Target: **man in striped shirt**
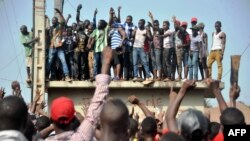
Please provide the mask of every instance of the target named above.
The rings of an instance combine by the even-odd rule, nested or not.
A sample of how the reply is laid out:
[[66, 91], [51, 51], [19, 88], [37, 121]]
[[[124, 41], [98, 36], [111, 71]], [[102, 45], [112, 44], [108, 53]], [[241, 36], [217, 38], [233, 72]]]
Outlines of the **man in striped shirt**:
[[[112, 63], [114, 71], [114, 79], [112, 80], [118, 80], [120, 79], [119, 75], [121, 70], [121, 62], [119, 61], [118, 54], [121, 54], [123, 51], [123, 43], [126, 37], [125, 31], [123, 30], [122, 26], [119, 25], [114, 22], [112, 22], [111, 29], [109, 33], [109, 37], [112, 50], [113, 58]], [[110, 13], [110, 18], [113, 18], [114, 13], [111, 8]]]

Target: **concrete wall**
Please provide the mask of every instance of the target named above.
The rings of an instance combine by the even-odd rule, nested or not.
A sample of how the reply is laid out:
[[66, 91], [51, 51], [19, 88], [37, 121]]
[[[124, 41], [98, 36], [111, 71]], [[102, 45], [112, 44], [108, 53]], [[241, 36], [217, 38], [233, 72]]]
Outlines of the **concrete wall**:
[[[127, 105], [129, 110], [131, 111], [133, 105], [130, 104], [127, 99], [129, 95], [135, 95], [151, 110], [155, 112], [160, 111], [156, 109], [166, 111], [168, 106], [169, 101], [169, 97], [170, 85], [173, 85], [175, 90], [178, 92], [183, 82], [156, 82], [150, 85], [145, 86], [138, 82], [135, 83], [130, 81], [124, 81], [122, 82], [111, 82], [110, 86], [110, 92], [109, 96], [123, 100]], [[52, 101], [52, 100], [56, 98], [61, 96], [65, 96], [70, 98], [74, 100], [76, 111], [83, 113], [83, 109], [86, 110], [92, 97], [94, 93], [95, 87], [95, 83], [88, 82], [84, 81], [76, 81], [71, 83], [60, 81], [54, 81], [48, 83], [48, 106]], [[190, 90], [186, 95], [181, 105], [180, 112], [187, 108], [192, 107], [196, 108], [202, 111], [204, 110], [204, 97], [213, 97], [204, 83], [199, 82], [196, 89]], [[145, 117], [142, 111], [135, 106], [135, 113], [138, 113], [141, 118]], [[221, 86], [223, 89], [223, 84]]]

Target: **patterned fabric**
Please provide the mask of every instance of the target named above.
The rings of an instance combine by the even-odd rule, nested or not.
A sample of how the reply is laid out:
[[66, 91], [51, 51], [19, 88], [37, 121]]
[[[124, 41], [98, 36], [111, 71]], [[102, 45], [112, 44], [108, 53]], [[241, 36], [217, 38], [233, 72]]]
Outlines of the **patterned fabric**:
[[94, 51], [97, 52], [102, 52], [105, 46], [106, 48], [107, 44], [107, 31], [109, 30], [109, 26], [108, 26], [104, 29], [106, 30], [103, 30], [95, 29], [91, 35], [89, 36], [93, 38], [94, 38], [95, 42], [95, 47]]
[[123, 27], [125, 31], [127, 39], [125, 42], [126, 45], [128, 46], [132, 46], [132, 40], [131, 42], [132, 34], [133, 30], [135, 30], [136, 26], [135, 27], [133, 23], [130, 25], [129, 25], [125, 22], [123, 25]]
[[103, 107], [104, 101], [104, 99], [108, 94], [109, 93], [108, 86], [111, 80], [109, 75], [104, 74], [100, 74], [96, 76], [96, 88], [95, 93], [92, 99], [86, 116], [84, 120], [79, 127], [76, 132], [70, 131], [64, 132], [60, 134], [47, 138], [46, 141], [60, 141], [64, 140], [71, 141], [89, 141], [93, 139], [96, 123], [97, 125], [98, 118]]
[[115, 49], [120, 46], [120, 45], [122, 41], [121, 36], [118, 30], [118, 28], [114, 28], [110, 31], [111, 41], [111, 48], [114, 49]]

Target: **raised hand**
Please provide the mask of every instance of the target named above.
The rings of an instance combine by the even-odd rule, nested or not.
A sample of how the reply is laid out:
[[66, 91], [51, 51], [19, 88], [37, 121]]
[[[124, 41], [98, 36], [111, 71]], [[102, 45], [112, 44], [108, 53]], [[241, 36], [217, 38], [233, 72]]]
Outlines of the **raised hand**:
[[174, 22], [176, 21], [176, 16], [172, 16], [173, 23]]
[[41, 110], [43, 110], [46, 106], [46, 104], [43, 100], [39, 105], [38, 109], [39, 108]]
[[182, 88], [187, 89], [194, 88], [196, 86], [194, 81], [190, 80], [187, 80], [183, 83]]
[[96, 16], [98, 12], [98, 11], [97, 7], [94, 12], [94, 16]]
[[230, 99], [235, 100], [239, 97], [241, 89], [240, 88], [237, 84], [238, 83], [235, 83], [231, 86], [230, 91]]
[[120, 5], [118, 8], [119, 13], [122, 7]]
[[61, 13], [61, 12], [58, 8], [54, 8], [54, 9], [57, 13]]
[[35, 99], [34, 97], [34, 102], [37, 102], [40, 98], [41, 94], [41, 90], [37, 89], [36, 92]]
[[140, 101], [139, 100], [135, 95], [132, 95], [128, 97], [128, 101], [132, 104], [139, 104]]
[[77, 7], [77, 11], [80, 11], [82, 8], [82, 4], [79, 4]]
[[213, 93], [217, 93], [215, 92], [220, 91], [219, 84], [221, 83], [219, 81], [210, 79], [207, 79], [207, 84], [209, 87], [209, 89], [210, 87], [213, 92]]
[[71, 14], [68, 14], [68, 18], [71, 18], [72, 17]]
[[0, 92], [0, 99], [3, 99], [5, 94], [5, 89], [1, 87]]
[[153, 14], [149, 11], [149, 12], [148, 14], [151, 19], [153, 16]]

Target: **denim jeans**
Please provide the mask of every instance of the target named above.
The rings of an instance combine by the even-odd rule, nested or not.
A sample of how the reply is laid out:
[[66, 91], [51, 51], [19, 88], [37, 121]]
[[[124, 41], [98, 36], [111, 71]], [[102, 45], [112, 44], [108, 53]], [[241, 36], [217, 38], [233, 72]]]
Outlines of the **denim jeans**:
[[154, 49], [155, 53], [155, 58], [156, 64], [156, 68], [158, 71], [162, 69], [162, 61], [161, 63], [162, 59], [162, 49], [156, 48]]
[[188, 58], [189, 73], [189, 80], [198, 80], [198, 62], [199, 52], [197, 51], [190, 51], [189, 60]]
[[184, 67], [188, 66], [189, 50], [190, 49], [183, 49], [183, 65]]
[[95, 52], [94, 55], [94, 76], [96, 76], [96, 75], [101, 73], [102, 59], [102, 52]]
[[57, 55], [61, 62], [63, 70], [64, 75], [67, 76], [69, 75], [69, 71], [66, 63], [65, 56], [63, 48], [51, 48], [49, 49], [49, 53], [48, 66], [46, 72], [46, 76], [50, 76], [49, 75], [51, 68], [53, 60], [55, 57]]
[[134, 73], [134, 77], [138, 77], [138, 67], [137, 63], [139, 58], [141, 59], [141, 62], [146, 72], [146, 78], [152, 77], [150, 76], [149, 65], [149, 64], [146, 54], [144, 50], [144, 48], [135, 48], [134, 46], [133, 51], [133, 59]]

